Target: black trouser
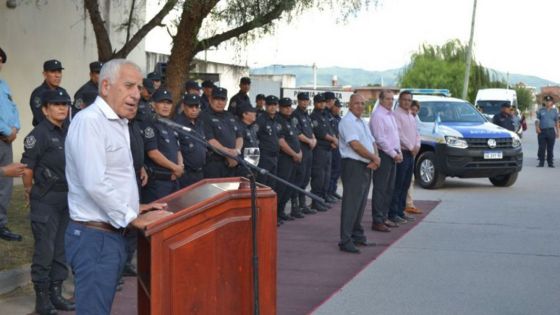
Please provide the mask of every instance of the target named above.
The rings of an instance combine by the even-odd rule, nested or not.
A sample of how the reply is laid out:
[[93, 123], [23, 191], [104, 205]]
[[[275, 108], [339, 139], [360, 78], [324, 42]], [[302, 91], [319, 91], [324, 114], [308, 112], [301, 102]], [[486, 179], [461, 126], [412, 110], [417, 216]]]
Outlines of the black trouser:
[[367, 168], [367, 163], [352, 159], [346, 158], [341, 160], [341, 176], [343, 188], [341, 211], [340, 238], [340, 244], [343, 245], [353, 241], [367, 241], [361, 223], [365, 208], [371, 182], [371, 170]]
[[341, 175], [341, 155], [339, 150], [338, 148], [333, 150], [332, 151], [331, 172], [328, 189], [327, 192], [328, 194], [332, 194], [336, 192], [337, 188], [337, 183]]
[[[277, 154], [272, 155], [265, 152], [263, 156], [263, 151], [261, 151], [258, 167], [266, 170], [273, 175], [277, 175], [278, 158]], [[260, 174], [257, 177], [257, 181], [262, 184], [266, 185], [270, 187], [276, 192], [276, 181], [272, 177]]]
[[149, 179], [147, 184], [142, 190], [142, 203], [150, 203], [166, 196], [178, 190], [178, 182], [175, 180], [167, 180], [153, 179]]
[[553, 151], [556, 138], [556, 133], [554, 128], [543, 128], [538, 135], [538, 158], [540, 163], [544, 163], [545, 157], [545, 149], [546, 151], [546, 159], [549, 165], [553, 165]]
[[[305, 190], [309, 184], [311, 177], [311, 172], [313, 160], [313, 152], [307, 144], [301, 143], [302, 151], [302, 162], [296, 165], [296, 172], [294, 181], [297, 186], [304, 190]], [[295, 192], [295, 195], [299, 197], [299, 202], [300, 206], [305, 206], [305, 194], [301, 192]]]
[[414, 169], [414, 157], [410, 151], [403, 150], [403, 162], [396, 164], [395, 186], [393, 195], [388, 215], [389, 219], [393, 219], [397, 216], [404, 217], [404, 209], [406, 205], [406, 198], [408, 190], [410, 186]]
[[191, 185], [203, 179], [204, 177], [203, 170], [202, 168], [198, 169], [190, 169], [192, 168], [185, 167], [185, 171], [183, 175], [179, 180], [179, 185], [181, 189]]
[[[284, 154], [280, 154], [278, 160], [278, 176], [283, 179], [291, 183], [294, 183], [295, 179], [297, 165], [292, 158]], [[277, 203], [278, 207], [277, 208], [279, 214], [284, 211], [285, 206], [290, 198], [294, 190], [286, 185], [281, 183], [277, 183], [276, 187], [277, 187], [276, 191], [278, 196]]]
[[329, 148], [321, 148], [318, 146], [314, 149], [313, 154], [311, 176], [311, 192], [315, 194], [320, 197], [326, 197], [326, 189], [330, 181], [331, 162], [332, 154], [332, 150]]
[[235, 177], [237, 168], [237, 167], [230, 168], [226, 165], [225, 158], [219, 157], [211, 157], [206, 160], [206, 163], [203, 169], [204, 178], [214, 178]]
[[64, 245], [64, 237], [69, 218], [67, 198], [67, 192], [61, 192], [49, 191], [45, 195], [38, 199], [31, 198], [30, 203], [31, 209], [30, 213], [31, 227], [34, 239], [34, 249], [31, 267], [31, 278], [34, 284], [46, 284], [52, 282], [63, 281], [67, 278], [68, 270], [66, 263]]
[[379, 151], [379, 155], [381, 160], [381, 164], [377, 170], [373, 171], [373, 182], [372, 207], [372, 211], [373, 223], [378, 224], [384, 223], [387, 218], [390, 205], [394, 191], [396, 171], [396, 163], [391, 157], [382, 151]]

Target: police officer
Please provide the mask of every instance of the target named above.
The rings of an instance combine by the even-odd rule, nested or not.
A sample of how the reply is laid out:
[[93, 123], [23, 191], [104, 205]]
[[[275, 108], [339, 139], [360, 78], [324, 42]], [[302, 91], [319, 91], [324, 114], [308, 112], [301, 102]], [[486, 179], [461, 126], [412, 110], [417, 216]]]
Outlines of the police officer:
[[[274, 175], [277, 175], [277, 168], [279, 148], [278, 135], [281, 127], [277, 120], [278, 104], [279, 100], [277, 96], [270, 95], [266, 97], [265, 103], [266, 113], [257, 118], [256, 124], [258, 125], [258, 130], [257, 134], [259, 141], [260, 154], [259, 167], [264, 169]], [[263, 175], [259, 175], [257, 179], [260, 182], [274, 189], [276, 182], [270, 177]]]
[[[148, 183], [142, 190], [142, 203], [149, 203], [175, 192], [178, 188], [178, 179], [184, 174], [184, 167], [182, 157], [179, 148], [179, 141], [178, 134], [169, 126], [156, 120], [145, 122], [143, 127], [144, 143], [144, 148], [147, 156], [146, 165], [149, 170], [149, 178]], [[171, 117], [172, 107], [172, 94], [166, 89], [158, 89], [152, 96], [154, 110], [158, 117], [167, 118]]]
[[237, 116], [238, 115], [237, 110], [237, 104], [239, 104], [243, 102], [247, 102], [250, 103], [250, 99], [248, 95], [249, 90], [250, 92], [251, 81], [249, 77], [243, 77], [240, 79], [240, 83], [239, 85], [240, 89], [238, 93], [233, 96], [230, 100], [228, 108], [228, 111]]
[[68, 190], [65, 173], [65, 158], [64, 147], [67, 130], [67, 117], [69, 112], [70, 98], [64, 90], [48, 90], [43, 93], [41, 109], [44, 119], [36, 126], [24, 140], [25, 149], [21, 162], [27, 165], [23, 178], [26, 196], [30, 203], [31, 209], [30, 213], [31, 225], [34, 238], [34, 249], [31, 268], [31, 275], [36, 295], [36, 312], [40, 314], [56, 314], [56, 309], [68, 311], [76, 309], [74, 304], [61, 296], [62, 282], [67, 278], [68, 270], [66, 263], [64, 247], [64, 234], [68, 223], [69, 217], [67, 198]]
[[[198, 142], [186, 134], [179, 134], [180, 149], [182, 154], [185, 167], [185, 172], [179, 180], [180, 187], [183, 188], [193, 184], [203, 179], [203, 168], [206, 161], [207, 148], [205, 144]], [[173, 119], [177, 123], [192, 129], [199, 138], [204, 138], [204, 132], [203, 121], [199, 118], [200, 112], [200, 99], [199, 95], [190, 93], [184, 95], [182, 101], [184, 111]]]
[[98, 61], [94, 61], [89, 64], [90, 73], [89, 74], [90, 80], [88, 81], [77, 90], [74, 96], [74, 102], [73, 107], [71, 111], [71, 116], [73, 117], [81, 110], [94, 102], [86, 103], [84, 100], [84, 93], [88, 92], [97, 96], [98, 92], [98, 86], [99, 74], [102, 67], [102, 63]]
[[[323, 94], [325, 99], [325, 109], [323, 113], [328, 122], [330, 129], [331, 134], [338, 139], [338, 122], [335, 118], [333, 114], [333, 107], [335, 107], [336, 99], [335, 93], [328, 91]], [[334, 151], [338, 151], [338, 146], [331, 148], [332, 152], [331, 161], [331, 172], [325, 187], [325, 201], [332, 203], [336, 202], [336, 198], [331, 195], [331, 183], [333, 175], [332, 173], [333, 163], [337, 163], [337, 162], [333, 162], [335, 154], [340, 153]], [[340, 176], [340, 169], [334, 170], [339, 174], [335, 174], [337, 181]], [[340, 168], [339, 160], [337, 165], [333, 166]]]
[[544, 97], [545, 107], [540, 108], [537, 112], [537, 119], [535, 122], [536, 130], [538, 137], [538, 156], [539, 162], [537, 167], [544, 167], [545, 152], [546, 150], [546, 157], [549, 167], [554, 167], [553, 158], [553, 151], [556, 138], [558, 138], [560, 129], [559, 128], [558, 110], [553, 106], [554, 104], [552, 96], [548, 95]]
[[[326, 196], [326, 189], [330, 181], [330, 177], [332, 154], [332, 150], [337, 147], [338, 142], [336, 137], [333, 134], [327, 117], [324, 113], [325, 109], [325, 97], [321, 94], [314, 95], [314, 109], [310, 116], [312, 121], [313, 131], [317, 140], [317, 145], [313, 152], [313, 161], [311, 173], [311, 192], [323, 198], [327, 201]], [[318, 211], [326, 211], [328, 208], [313, 201], [311, 207]]]
[[[302, 189], [305, 190], [310, 182], [313, 156], [313, 149], [317, 146], [317, 141], [313, 132], [311, 119], [307, 111], [310, 99], [309, 98], [309, 94], [305, 92], [300, 92], [297, 96], [297, 108], [293, 111], [292, 120], [297, 123], [299, 135], [300, 146], [302, 150], [302, 162], [296, 166], [295, 184]], [[299, 208], [303, 214], [314, 214], [317, 212], [306, 205], [306, 198], [304, 193], [300, 192], [296, 192], [292, 199], [291, 205], [292, 209]]]
[[159, 89], [161, 86], [162, 82], [162, 78], [160, 73], [154, 71], [148, 74], [147, 73], [147, 78], [151, 80], [152, 80], [155, 90]]
[[[192, 80], [188, 80], [185, 84], [185, 90], [184, 95], [189, 94], [200, 96], [200, 86], [196, 81]], [[177, 114], [181, 114], [183, 111], [183, 100], [181, 99], [177, 104], [176, 108], [177, 110]]]
[[[209, 143], [215, 148], [232, 156], [235, 157], [240, 156], [243, 145], [243, 140], [242, 135], [235, 117], [229, 112], [225, 111], [225, 107], [227, 98], [227, 89], [213, 86], [209, 109], [201, 114], [204, 126], [204, 134]], [[235, 176], [238, 162], [231, 158], [224, 157], [217, 153], [209, 150], [207, 155], [206, 162], [204, 169], [204, 178], [210, 178], [231, 177]]]
[[[301, 132], [297, 125], [297, 119], [292, 121], [292, 100], [289, 98], [283, 98], [279, 100], [280, 111], [279, 109], [278, 123], [281, 125], [281, 130], [279, 133], [279, 140], [280, 152], [278, 160], [278, 176], [291, 183], [295, 183], [296, 170], [303, 158], [300, 142], [298, 137]], [[293, 218], [303, 218], [304, 216], [298, 207], [292, 208], [289, 215], [285, 214], [284, 210], [287, 203], [295, 192], [293, 189], [281, 183], [277, 183], [278, 204], [277, 208], [278, 212], [278, 218], [284, 220], [293, 220]]]
[[[259, 143], [257, 133], [259, 125], [255, 124], [256, 118], [256, 110], [251, 104], [247, 103], [242, 103], [238, 104], [239, 122], [239, 126], [243, 139], [242, 156], [245, 152], [245, 149], [250, 148], [259, 148]], [[238, 169], [238, 176], [242, 176], [247, 177], [249, 171], [244, 168], [240, 167]]]
[[60, 86], [62, 78], [62, 70], [64, 70], [61, 62], [57, 60], [53, 59], [44, 62], [43, 67], [43, 74], [44, 80], [42, 84], [33, 90], [30, 99], [30, 106], [33, 116], [32, 126], [36, 126], [45, 118], [41, 109], [42, 103], [42, 93], [48, 90], [53, 90], [62, 91], [66, 92], [66, 90]]
[[138, 106], [138, 110], [136, 119], [143, 121], [146, 120], [150, 120], [154, 113], [154, 111], [151, 105], [152, 95], [155, 91], [154, 85], [152, 80], [147, 78], [143, 80], [143, 85], [140, 92], [141, 97]]
[[265, 98], [266, 98], [264, 94], [258, 94], [256, 97], [255, 102], [256, 100], [256, 109], [257, 117], [263, 114], [265, 111], [264, 106], [265, 108]]
[[210, 100], [212, 96], [212, 92], [214, 87], [214, 83], [210, 80], [206, 80], [202, 82], [202, 88], [203, 92], [201, 98], [201, 103], [200, 105], [201, 111], [205, 111], [209, 109], [210, 107]]
[[509, 130], [511, 131], [515, 131], [515, 129], [512, 116], [510, 112], [511, 110], [511, 106], [509, 102], [504, 102], [503, 104], [502, 102], [500, 113], [497, 114], [493, 116], [492, 123]]
[[[337, 148], [332, 150], [331, 174], [329, 186], [327, 192], [328, 196], [330, 196], [331, 200], [335, 198], [340, 200], [343, 198], [337, 192], [337, 183], [340, 177], [341, 173], [341, 156], [340, 152]], [[342, 105], [339, 99], [335, 99], [334, 105], [330, 109], [332, 117], [331, 123], [331, 127], [337, 139], [339, 135], [338, 126], [341, 119], [341, 109]]]

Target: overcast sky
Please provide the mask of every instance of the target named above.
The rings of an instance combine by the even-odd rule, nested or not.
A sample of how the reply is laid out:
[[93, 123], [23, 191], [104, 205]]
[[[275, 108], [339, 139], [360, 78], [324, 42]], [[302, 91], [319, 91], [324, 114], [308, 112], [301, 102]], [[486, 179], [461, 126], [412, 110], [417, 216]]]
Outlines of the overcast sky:
[[[473, 0], [381, 0], [379, 5], [363, 11], [345, 24], [335, 24], [336, 14], [332, 12], [319, 12], [312, 10], [293, 20], [290, 24], [282, 23], [274, 35], [258, 40], [247, 48], [247, 63], [251, 68], [273, 64], [312, 64], [316, 62], [319, 67], [336, 66], [361, 68], [369, 70], [384, 70], [404, 66], [410, 59], [410, 55], [423, 43], [440, 44], [455, 37], [467, 44], [469, 36]], [[560, 0], [478, 0], [475, 33], [475, 58], [486, 67], [506, 72], [534, 75], [560, 83], [560, 18]]]

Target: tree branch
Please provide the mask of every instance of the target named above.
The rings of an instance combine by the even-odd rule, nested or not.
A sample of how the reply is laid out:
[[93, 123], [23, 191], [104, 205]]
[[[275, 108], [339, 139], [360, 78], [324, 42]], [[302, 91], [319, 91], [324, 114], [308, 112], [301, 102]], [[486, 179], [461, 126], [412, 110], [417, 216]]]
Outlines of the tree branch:
[[135, 8], [136, 0], [132, 0], [131, 5], [131, 7], [128, 20], [126, 34], [126, 42], [128, 42], [130, 38], [130, 33], [132, 25], [133, 13]]
[[198, 42], [194, 50], [195, 53], [208, 49], [209, 47], [216, 46], [223, 42], [236, 37], [242, 34], [244, 34], [252, 30], [263, 26], [281, 17], [282, 13], [289, 9], [291, 1], [281, 1], [267, 13], [261, 16], [256, 17], [252, 20], [240, 26], [205, 39]]
[[140, 42], [154, 27], [161, 25], [161, 22], [174, 7], [179, 0], [168, 0], [161, 10], [147, 23], [142, 26], [132, 37], [130, 40], [126, 42], [120, 50], [114, 54], [114, 57], [118, 57], [123, 58], [127, 56]]
[[98, 57], [100, 61], [104, 61], [109, 60], [112, 54], [112, 47], [107, 29], [106, 29], [104, 20], [103, 20], [99, 11], [99, 4], [97, 0], [84, 0], [84, 5], [88, 12], [90, 17], [96, 40], [98, 51]]

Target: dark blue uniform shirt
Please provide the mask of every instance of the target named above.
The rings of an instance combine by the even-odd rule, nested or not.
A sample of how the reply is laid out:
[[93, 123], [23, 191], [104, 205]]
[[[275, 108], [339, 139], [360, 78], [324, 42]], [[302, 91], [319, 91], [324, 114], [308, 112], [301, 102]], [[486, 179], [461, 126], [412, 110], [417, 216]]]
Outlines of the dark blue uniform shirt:
[[276, 156], [279, 151], [278, 134], [281, 130], [281, 125], [277, 122], [277, 118], [278, 114], [272, 117], [267, 113], [262, 115], [257, 118], [256, 123], [258, 126], [258, 130], [257, 134], [259, 141], [259, 147], [262, 155]]
[[258, 129], [258, 125], [255, 123], [248, 125], [240, 121], [239, 126], [240, 126], [243, 137], [243, 148], [242, 153], [245, 148], [254, 147], [259, 147], [259, 142], [257, 134]]
[[[30, 108], [33, 114], [33, 118], [32, 125], [36, 126], [45, 119], [45, 117], [41, 110], [42, 102], [42, 95], [44, 91], [51, 90], [47, 83], [44, 81], [41, 85], [34, 89], [31, 95], [30, 100]], [[65, 88], [59, 87], [56, 88], [57, 91], [62, 91], [66, 92]]]
[[317, 147], [325, 149], [330, 149], [331, 142], [324, 138], [328, 135], [333, 136], [329, 122], [327, 121], [327, 117], [323, 113], [325, 110], [314, 109], [310, 116], [312, 123], [312, 128], [314, 133], [317, 140]]
[[281, 126], [281, 130], [279, 133], [279, 138], [284, 138], [284, 139], [290, 147], [293, 150], [297, 153], [301, 151], [301, 146], [298, 137], [302, 132], [297, 128], [297, 119], [290, 116], [279, 115], [278, 121]]
[[[146, 153], [152, 150], [158, 150], [170, 161], [178, 165], [179, 139], [177, 133], [170, 127], [158, 121], [152, 121], [143, 124], [143, 131], [144, 149]], [[157, 164], [148, 157], [147, 158], [145, 164], [153, 170], [158, 172], [167, 173], [172, 171]]]
[[226, 111], [222, 112], [217, 112], [210, 108], [205, 112], [201, 112], [201, 117], [203, 125], [204, 134], [208, 140], [214, 139], [220, 143], [223, 146], [234, 150], [237, 137], [242, 137], [242, 135], [235, 117], [230, 113]]
[[[185, 167], [186, 167], [192, 170], [200, 170], [205, 164], [207, 149], [206, 145], [195, 140], [187, 134], [179, 134], [180, 149], [183, 157]], [[174, 121], [177, 123], [190, 128], [195, 131], [198, 137], [205, 139], [204, 132], [203, 121], [199, 118], [194, 122], [183, 113], [182, 113], [175, 116]]]
[[93, 82], [94, 81], [89, 80], [77, 90], [74, 96], [74, 102], [72, 110], [72, 117], [73, 117], [81, 110], [83, 109], [88, 105], [84, 103], [83, 98], [83, 94], [87, 92], [98, 94], [98, 85]]
[[241, 91], [238, 92], [238, 93], [233, 96], [230, 100], [228, 108], [228, 111], [234, 115], [238, 116], [237, 107], [238, 105], [244, 103], [249, 103], [250, 105], [250, 100], [249, 96], [245, 93]]

